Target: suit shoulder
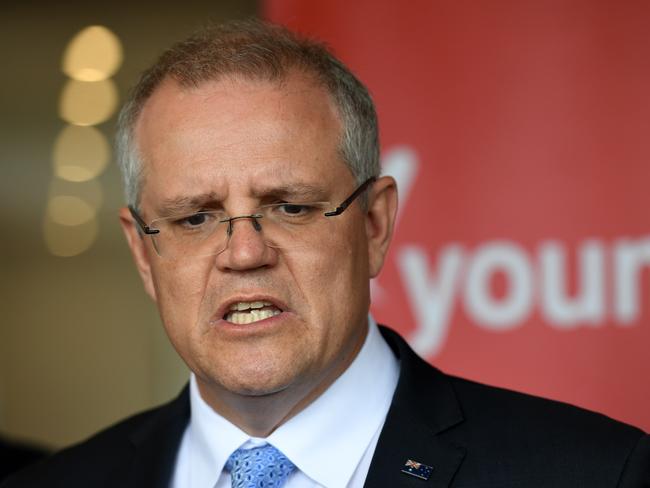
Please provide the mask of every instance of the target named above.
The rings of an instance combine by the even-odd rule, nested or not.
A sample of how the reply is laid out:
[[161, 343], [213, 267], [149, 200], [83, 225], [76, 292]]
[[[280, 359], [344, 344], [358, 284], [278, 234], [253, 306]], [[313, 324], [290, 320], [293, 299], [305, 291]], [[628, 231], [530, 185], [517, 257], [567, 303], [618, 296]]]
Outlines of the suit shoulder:
[[563, 402], [481, 383], [467, 379], [452, 376], [448, 376], [453, 388], [459, 399], [465, 414], [469, 418], [502, 418], [504, 422], [513, 423], [524, 423], [530, 428], [540, 427], [546, 429], [552, 424], [569, 431], [588, 428], [590, 432], [617, 432], [624, 436], [630, 436], [636, 438], [644, 434], [640, 429], [611, 418], [605, 415]]
[[[473, 453], [480, 459], [492, 459], [495, 465], [524, 479], [548, 479], [550, 486], [566, 486], [560, 479], [552, 479], [554, 473], [561, 473], [564, 480], [577, 480], [575, 486], [646, 486], [650, 481], [650, 437], [641, 430], [598, 413], [564, 403], [454, 377], [448, 377], [457, 397], [465, 420], [449, 433], [455, 442], [473, 446]], [[467, 470], [480, 472], [481, 466], [468, 459]], [[520, 471], [515, 459], [526, 460], [526, 471]], [[531, 481], [530, 486], [538, 486]]]
[[9, 478], [0, 488], [13, 488], [39, 486], [66, 487], [97, 486], [119, 486], [118, 480], [129, 469], [135, 449], [134, 444], [139, 438], [149, 436], [151, 432], [163, 427], [174, 419], [174, 404], [180, 402], [180, 398], [171, 403], [136, 414], [109, 427], [81, 442], [62, 450]]
[[450, 381], [457, 396], [467, 423], [474, 431], [489, 435], [499, 433], [499, 438], [508, 440], [523, 439], [533, 445], [551, 445], [567, 452], [590, 453], [595, 456], [607, 456], [617, 452], [626, 457], [640, 441], [648, 442], [648, 436], [638, 428], [613, 419], [605, 415], [559, 401], [552, 400], [451, 376]]

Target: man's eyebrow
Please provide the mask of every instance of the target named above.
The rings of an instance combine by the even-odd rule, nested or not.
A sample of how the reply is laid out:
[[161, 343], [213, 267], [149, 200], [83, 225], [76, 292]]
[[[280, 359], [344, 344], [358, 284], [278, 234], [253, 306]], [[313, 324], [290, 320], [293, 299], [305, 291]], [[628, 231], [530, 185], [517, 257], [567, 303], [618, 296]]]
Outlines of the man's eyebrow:
[[[156, 215], [160, 218], [180, 215], [206, 208], [215, 208], [221, 204], [221, 198], [215, 192], [209, 192], [191, 196], [182, 196], [164, 199], [155, 207]], [[327, 194], [327, 190], [320, 186], [303, 183], [298, 183], [294, 184], [284, 184], [271, 186], [257, 189], [252, 192], [253, 196], [261, 200], [271, 198], [298, 201], [319, 201], [324, 200]]]
[[290, 200], [300, 200], [304, 201], [309, 200], [322, 200], [327, 194], [327, 190], [321, 186], [303, 183], [295, 183], [293, 184], [285, 184], [269, 186], [270, 187], [256, 189], [253, 193], [254, 197], [262, 198], [271, 196], [272, 197]]
[[163, 199], [156, 207], [156, 214], [160, 217], [165, 217], [177, 215], [198, 210], [202, 208], [209, 208], [214, 207], [219, 200], [218, 195], [212, 192], [189, 196], [185, 196]]

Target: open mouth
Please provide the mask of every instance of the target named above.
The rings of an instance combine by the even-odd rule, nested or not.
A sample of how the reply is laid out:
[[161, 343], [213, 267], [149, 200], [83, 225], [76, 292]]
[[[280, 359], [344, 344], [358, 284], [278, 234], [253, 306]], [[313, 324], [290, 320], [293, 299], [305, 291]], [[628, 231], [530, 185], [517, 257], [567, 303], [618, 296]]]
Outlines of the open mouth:
[[232, 304], [228, 312], [224, 315], [224, 319], [229, 322], [237, 325], [254, 323], [280, 314], [282, 311], [270, 302], [266, 301], [255, 301], [253, 302], [237, 302]]

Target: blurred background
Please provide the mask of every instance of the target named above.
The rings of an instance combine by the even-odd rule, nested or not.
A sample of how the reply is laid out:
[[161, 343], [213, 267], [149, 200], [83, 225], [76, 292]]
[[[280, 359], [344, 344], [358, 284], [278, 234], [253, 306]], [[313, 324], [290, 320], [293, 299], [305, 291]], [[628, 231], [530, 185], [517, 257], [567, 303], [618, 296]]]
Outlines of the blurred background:
[[129, 88], [165, 48], [207, 22], [254, 16], [259, 8], [255, 1], [240, 0], [215, 2], [190, 0], [185, 2], [67, 2], [56, 4], [44, 1], [6, 2], [0, 8], [0, 58], [4, 62], [1, 82], [0, 159], [3, 176], [0, 180], [2, 236], [0, 244], [2, 314], [0, 328], [0, 432], [55, 448], [70, 444], [123, 417], [173, 397], [187, 379], [187, 371], [167, 341], [154, 306], [143, 291], [118, 223], [117, 212], [123, 201], [119, 172], [113, 160], [112, 145], [116, 113]]
[[189, 375], [164, 336], [155, 308], [144, 293], [118, 225], [117, 210], [124, 200], [111, 149], [116, 112], [130, 86], [167, 46], [209, 21], [263, 16], [324, 40], [369, 85], [380, 115], [384, 171], [397, 177], [401, 194], [398, 233], [384, 272], [373, 284], [373, 311], [379, 320], [401, 331], [422, 355], [449, 372], [578, 404], [649, 429], [650, 257], [650, 137], [650, 3], [644, 1], [566, 0], [435, 1], [413, 0], [407, 7], [387, 0], [309, 2], [293, 0], [129, 3], [113, 2], [22, 2], [0, 8], [1, 87], [0, 158], [4, 176], [0, 181], [2, 236], [0, 243], [2, 315], [0, 329], [0, 432], [54, 449], [70, 444], [125, 416], [174, 397]]

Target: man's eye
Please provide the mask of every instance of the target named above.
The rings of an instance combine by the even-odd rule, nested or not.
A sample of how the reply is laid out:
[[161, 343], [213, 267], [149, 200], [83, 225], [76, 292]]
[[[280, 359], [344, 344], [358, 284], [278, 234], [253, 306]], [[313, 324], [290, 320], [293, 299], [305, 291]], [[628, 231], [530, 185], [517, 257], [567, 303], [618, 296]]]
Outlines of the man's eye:
[[316, 204], [308, 203], [284, 203], [276, 205], [276, 214], [278, 217], [290, 219], [295, 221], [299, 218], [302, 221], [313, 218], [317, 215], [320, 207]]
[[177, 221], [178, 224], [187, 227], [198, 227], [206, 223], [210, 216], [204, 213], [198, 213], [182, 218]]
[[279, 207], [282, 212], [288, 215], [302, 215], [307, 213], [314, 208], [308, 205], [287, 203], [279, 206]]

